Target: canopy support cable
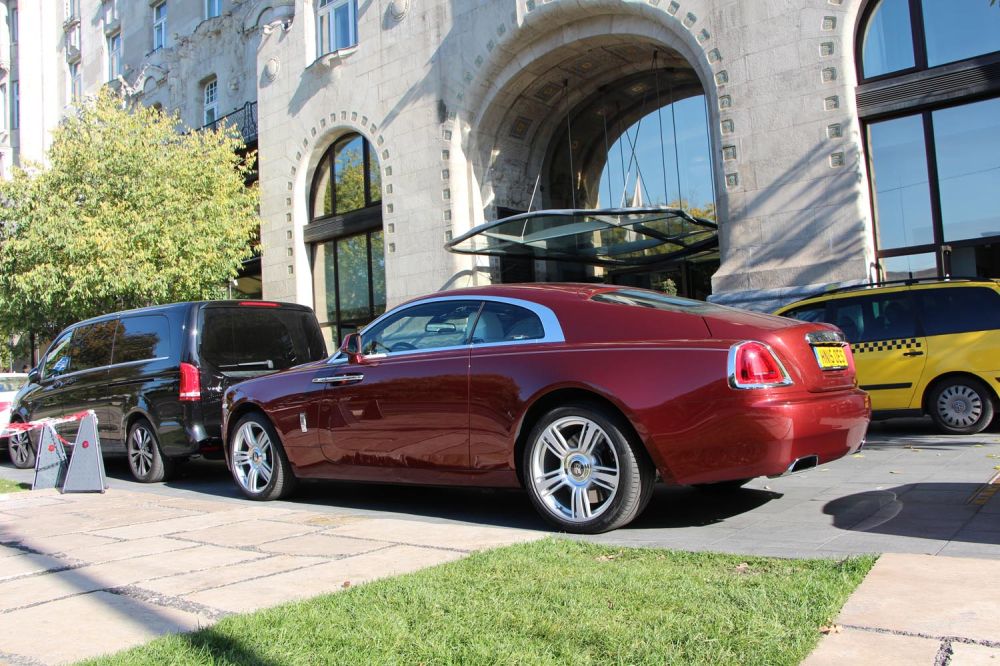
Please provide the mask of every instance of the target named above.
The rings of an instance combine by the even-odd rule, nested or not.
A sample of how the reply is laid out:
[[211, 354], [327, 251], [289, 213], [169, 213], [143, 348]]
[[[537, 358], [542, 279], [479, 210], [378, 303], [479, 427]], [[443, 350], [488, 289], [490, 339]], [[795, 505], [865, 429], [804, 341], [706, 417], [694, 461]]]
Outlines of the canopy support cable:
[[576, 209], [576, 179], [573, 161], [572, 136], [571, 131], [571, 121], [568, 96], [568, 79], [564, 79], [564, 104], [566, 113], [567, 133], [569, 160], [570, 181], [571, 193], [572, 207]]
[[666, 205], [669, 200], [669, 193], [667, 185], [667, 177], [663, 133], [662, 108], [660, 96], [658, 60], [658, 51], [654, 50], [652, 62], [652, 66], [654, 74], [658, 124], [659, 122], [659, 137], [661, 160], [661, 167], [664, 190], [664, 199], [663, 204]]
[[677, 136], [676, 119], [676, 106], [673, 91], [673, 77], [668, 78], [670, 100], [675, 164], [676, 171], [678, 192], [677, 207], [681, 208], [685, 208], [682, 194], [681, 183], [681, 173], [679, 161], [679, 152]]

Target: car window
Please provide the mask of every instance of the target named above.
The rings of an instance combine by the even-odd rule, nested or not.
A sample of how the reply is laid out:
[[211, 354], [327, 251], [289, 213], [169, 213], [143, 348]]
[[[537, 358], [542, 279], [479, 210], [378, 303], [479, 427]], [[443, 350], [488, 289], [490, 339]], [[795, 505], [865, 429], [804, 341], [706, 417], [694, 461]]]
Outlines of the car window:
[[487, 301], [475, 324], [472, 334], [472, 344], [478, 344], [539, 339], [543, 338], [545, 334], [542, 323], [537, 314], [525, 308], [506, 303]]
[[916, 318], [909, 295], [905, 292], [868, 295], [851, 298], [832, 299], [828, 304], [826, 321], [834, 324], [840, 328], [849, 342], [863, 342], [883, 340], [911, 338], [918, 335]]
[[140, 361], [171, 356], [171, 339], [169, 322], [166, 316], [160, 315], [145, 315], [139, 316], [123, 317], [120, 321], [116, 335], [114, 349], [113, 362], [117, 364]]
[[115, 319], [82, 326], [75, 331], [70, 349], [70, 371], [76, 372], [110, 365], [112, 354], [112, 346], [116, 324]]
[[482, 304], [480, 301], [445, 300], [415, 305], [387, 317], [362, 333], [362, 348], [365, 354], [386, 353], [414, 350], [425, 350], [465, 345], [468, 338], [470, 321], [474, 319]]
[[8, 392], [17, 391], [27, 383], [27, 379], [26, 375], [21, 377], [10, 377], [0, 378], [0, 392]]
[[921, 318], [926, 336], [1000, 329], [1000, 293], [985, 287], [956, 287], [954, 288], [925, 289], [914, 292], [920, 309]]
[[204, 309], [201, 335], [200, 358], [228, 377], [248, 377], [267, 373], [324, 358], [326, 354], [326, 347], [314, 315], [308, 311], [279, 308], [255, 307], [213, 307]]
[[70, 343], [72, 339], [73, 331], [68, 331], [54, 341], [48, 351], [43, 364], [41, 374], [43, 378], [47, 378], [57, 376], [69, 372], [70, 358]]
[[806, 322], [826, 322], [825, 313], [826, 307], [825, 303], [820, 303], [796, 308], [784, 313], [783, 316]]

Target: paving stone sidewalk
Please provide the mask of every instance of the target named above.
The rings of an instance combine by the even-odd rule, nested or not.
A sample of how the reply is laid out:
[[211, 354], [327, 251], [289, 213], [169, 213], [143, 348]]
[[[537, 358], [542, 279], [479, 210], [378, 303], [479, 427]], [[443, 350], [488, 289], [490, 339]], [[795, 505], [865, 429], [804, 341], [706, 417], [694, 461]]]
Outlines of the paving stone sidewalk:
[[884, 554], [850, 598], [838, 617], [833, 632], [823, 638], [816, 650], [804, 661], [803, 666], [843, 666], [847, 664], [869, 664], [911, 666], [997, 666], [1000, 661], [1000, 561], [910, 554]]
[[182, 498], [112, 489], [104, 494], [63, 495], [51, 490], [0, 495], [0, 663], [23, 665], [67, 663], [141, 644], [164, 633], [188, 631], [208, 625], [229, 614], [250, 611], [461, 558], [472, 551], [540, 538], [543, 532], [487, 526], [293, 510], [264, 505]]

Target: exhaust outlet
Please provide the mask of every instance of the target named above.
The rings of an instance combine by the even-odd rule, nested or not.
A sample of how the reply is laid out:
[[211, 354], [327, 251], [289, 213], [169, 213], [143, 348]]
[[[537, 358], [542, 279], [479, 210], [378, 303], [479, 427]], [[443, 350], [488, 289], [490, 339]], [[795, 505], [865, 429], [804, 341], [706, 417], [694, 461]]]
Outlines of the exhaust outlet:
[[818, 455], [809, 455], [798, 458], [791, 463], [785, 471], [781, 474], [769, 477], [770, 478], [777, 478], [811, 469], [817, 467], [819, 463], [818, 459]]

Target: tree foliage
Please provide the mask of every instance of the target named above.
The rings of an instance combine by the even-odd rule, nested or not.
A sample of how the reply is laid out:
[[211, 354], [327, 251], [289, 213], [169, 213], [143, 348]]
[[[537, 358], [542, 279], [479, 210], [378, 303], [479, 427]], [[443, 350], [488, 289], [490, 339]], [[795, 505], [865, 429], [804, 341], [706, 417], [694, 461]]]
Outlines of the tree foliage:
[[235, 128], [178, 133], [179, 120], [151, 108], [126, 109], [117, 94], [107, 90], [85, 103], [54, 132], [47, 166], [15, 171], [12, 180], [0, 184], [0, 327], [50, 333], [81, 319], [116, 310], [177, 301], [218, 297], [250, 252], [249, 242], [257, 226], [258, 191], [244, 184], [255, 156], [244, 154], [242, 140]]

